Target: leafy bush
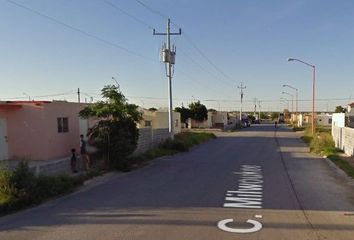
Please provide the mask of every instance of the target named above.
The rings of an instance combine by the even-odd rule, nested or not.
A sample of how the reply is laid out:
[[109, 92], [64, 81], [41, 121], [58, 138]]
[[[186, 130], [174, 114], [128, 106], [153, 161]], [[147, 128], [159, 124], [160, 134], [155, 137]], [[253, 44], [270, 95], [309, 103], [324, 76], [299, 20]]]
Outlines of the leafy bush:
[[160, 148], [169, 149], [178, 151], [183, 152], [188, 150], [188, 149], [185, 143], [180, 140], [176, 139], [173, 140], [169, 139], [167, 140], [161, 144], [160, 143]]
[[325, 132], [322, 132], [317, 135], [317, 136], [313, 138], [310, 144], [310, 147], [313, 152], [320, 154], [328, 155], [332, 154], [336, 152], [335, 145], [331, 135], [330, 134]]
[[82, 118], [96, 117], [99, 121], [89, 130], [88, 136], [92, 145], [98, 148], [101, 152], [105, 154], [109, 167], [121, 170], [129, 168], [129, 163], [126, 161], [127, 157], [136, 149], [139, 133], [136, 124], [137, 123], [142, 120], [142, 113], [138, 110], [138, 106], [133, 104], [129, 104], [123, 93], [120, 91], [119, 87], [112, 85], [107, 85], [102, 90], [102, 96], [105, 100], [90, 105], [81, 110], [79, 114]]
[[88, 176], [71, 177], [66, 175], [52, 176], [43, 176], [45, 175], [35, 176], [34, 174], [29, 168], [27, 162], [20, 162], [19, 164], [13, 172], [7, 169], [0, 169], [0, 215], [29, 206], [40, 203], [46, 199], [71, 191], [85, 180]]
[[0, 168], [0, 205], [6, 204], [12, 200], [15, 194], [15, 189], [12, 185], [11, 180], [12, 175], [11, 172], [4, 168]]

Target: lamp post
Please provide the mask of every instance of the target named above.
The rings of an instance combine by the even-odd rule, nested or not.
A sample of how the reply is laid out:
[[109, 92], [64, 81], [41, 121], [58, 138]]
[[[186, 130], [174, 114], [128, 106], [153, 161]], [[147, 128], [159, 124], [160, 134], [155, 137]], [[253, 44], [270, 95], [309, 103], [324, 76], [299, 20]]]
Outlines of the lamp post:
[[289, 58], [286, 60], [291, 61], [296, 61], [306, 65], [312, 68], [313, 72], [312, 70], [312, 135], [316, 134], [315, 133], [315, 77], [316, 69], [315, 65], [310, 64], [301, 60], [293, 58]]
[[287, 108], [289, 111], [289, 100], [285, 98], [282, 97], [279, 99], [287, 102]]
[[290, 94], [291, 93], [285, 92], [283, 90], [282, 94], [286, 94], [290, 96], [291, 96], [292, 100], [292, 110], [291, 108], [292, 111], [291, 112], [293, 113], [293, 105], [294, 95]]
[[292, 89], [296, 91], [296, 95], [295, 98], [296, 100], [295, 99], [296, 103], [296, 110], [295, 110], [297, 115], [298, 111], [298, 89], [290, 85], [286, 84], [285, 84], [281, 86], [286, 87], [287, 87]]

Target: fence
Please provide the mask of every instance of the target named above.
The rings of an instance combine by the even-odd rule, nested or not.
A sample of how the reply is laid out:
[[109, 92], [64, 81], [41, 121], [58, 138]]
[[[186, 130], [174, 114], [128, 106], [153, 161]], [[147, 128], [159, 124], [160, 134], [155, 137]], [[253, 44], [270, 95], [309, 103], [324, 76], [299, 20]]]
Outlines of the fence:
[[156, 129], [148, 128], [142, 128], [140, 129], [139, 130], [139, 137], [136, 150], [133, 154], [134, 155], [145, 152], [151, 148], [156, 146], [170, 137], [170, 136], [169, 132], [167, 128]]
[[344, 151], [347, 155], [352, 156], [354, 155], [354, 128], [332, 126], [332, 136], [336, 147]]

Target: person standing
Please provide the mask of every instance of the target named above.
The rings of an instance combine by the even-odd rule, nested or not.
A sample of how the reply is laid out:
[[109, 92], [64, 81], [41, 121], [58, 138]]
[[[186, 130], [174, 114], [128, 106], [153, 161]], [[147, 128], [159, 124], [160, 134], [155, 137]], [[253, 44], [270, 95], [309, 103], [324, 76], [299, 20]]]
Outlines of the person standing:
[[85, 164], [86, 168], [87, 171], [90, 167], [90, 159], [86, 149], [87, 145], [86, 141], [84, 140], [84, 136], [82, 133], [80, 136], [80, 153], [81, 157]]
[[73, 149], [71, 149], [72, 156], [71, 157], [71, 169], [73, 173], [77, 173], [77, 162], [76, 151], [74, 147]]

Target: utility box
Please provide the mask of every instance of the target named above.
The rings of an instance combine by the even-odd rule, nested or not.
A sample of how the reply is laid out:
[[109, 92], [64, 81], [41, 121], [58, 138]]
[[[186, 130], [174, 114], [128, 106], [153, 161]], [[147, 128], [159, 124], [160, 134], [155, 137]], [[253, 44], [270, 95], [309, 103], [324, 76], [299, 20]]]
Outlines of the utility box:
[[162, 61], [166, 63], [170, 63], [171, 59], [171, 53], [169, 49], [163, 48], [161, 51], [161, 57]]

